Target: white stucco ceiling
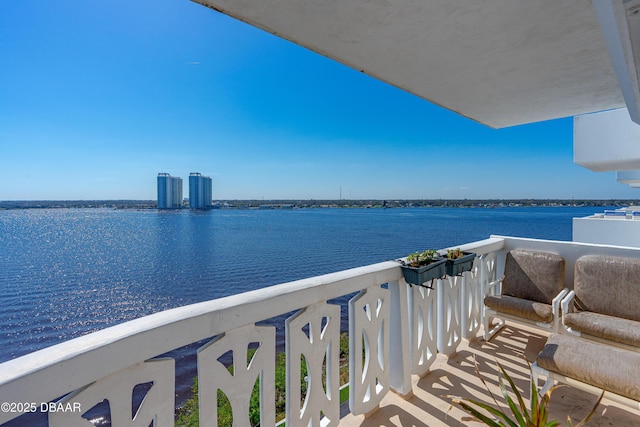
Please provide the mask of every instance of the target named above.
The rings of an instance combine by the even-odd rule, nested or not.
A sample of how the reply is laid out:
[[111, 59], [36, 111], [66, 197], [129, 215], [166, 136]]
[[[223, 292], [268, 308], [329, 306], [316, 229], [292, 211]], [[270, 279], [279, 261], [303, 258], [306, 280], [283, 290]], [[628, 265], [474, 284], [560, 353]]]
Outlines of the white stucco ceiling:
[[621, 107], [625, 104], [590, 0], [258, 0], [194, 0], [200, 3], [268, 31], [477, 121], [497, 128]]

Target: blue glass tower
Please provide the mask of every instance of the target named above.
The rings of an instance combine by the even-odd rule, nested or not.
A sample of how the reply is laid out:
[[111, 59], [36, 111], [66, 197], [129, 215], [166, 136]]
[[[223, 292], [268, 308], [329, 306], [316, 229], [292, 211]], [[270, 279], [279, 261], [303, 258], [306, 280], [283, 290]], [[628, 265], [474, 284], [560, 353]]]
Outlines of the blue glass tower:
[[212, 179], [209, 177], [203, 176], [199, 173], [191, 173], [189, 177], [189, 206], [193, 209], [207, 209], [212, 207]]
[[167, 173], [159, 173], [157, 179], [157, 204], [159, 209], [176, 209], [182, 207], [183, 191], [183, 183], [181, 178], [171, 176]]

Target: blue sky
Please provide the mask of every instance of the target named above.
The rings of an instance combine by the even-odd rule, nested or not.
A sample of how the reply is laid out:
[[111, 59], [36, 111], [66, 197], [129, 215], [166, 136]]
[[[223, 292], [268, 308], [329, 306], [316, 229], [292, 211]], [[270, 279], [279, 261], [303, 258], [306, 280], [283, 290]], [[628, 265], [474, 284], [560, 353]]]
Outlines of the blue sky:
[[573, 163], [571, 118], [498, 130], [490, 129], [316, 54], [187, 0], [118, 0], [103, 2], [80, 0], [2, 0], [0, 8], [0, 200], [59, 199], [154, 199], [157, 172], [167, 172], [187, 180], [189, 172], [200, 172], [213, 178], [215, 199], [319, 199], [342, 198], [638, 198], [639, 192], [616, 182], [614, 173], [593, 173]]

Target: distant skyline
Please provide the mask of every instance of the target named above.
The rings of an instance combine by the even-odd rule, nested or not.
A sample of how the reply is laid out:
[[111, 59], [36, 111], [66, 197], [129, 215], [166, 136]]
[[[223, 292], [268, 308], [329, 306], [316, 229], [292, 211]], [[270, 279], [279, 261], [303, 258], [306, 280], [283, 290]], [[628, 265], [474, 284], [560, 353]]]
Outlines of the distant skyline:
[[213, 199], [339, 199], [418, 199], [632, 199], [640, 197], [640, 191], [615, 182], [615, 173], [594, 173], [573, 163], [573, 118], [495, 130], [460, 116], [340, 64], [188, 0], [86, 2], [81, 0], [39, 1], [6, 1], [0, 4], [0, 200], [39, 200], [156, 199], [156, 178], [159, 171], [183, 177], [196, 170], [213, 179]]

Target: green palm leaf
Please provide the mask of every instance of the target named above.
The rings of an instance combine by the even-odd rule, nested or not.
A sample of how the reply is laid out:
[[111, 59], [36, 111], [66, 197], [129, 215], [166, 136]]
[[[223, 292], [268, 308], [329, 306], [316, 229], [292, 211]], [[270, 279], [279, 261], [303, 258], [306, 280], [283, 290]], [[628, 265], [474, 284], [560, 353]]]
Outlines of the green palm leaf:
[[[459, 398], [452, 398], [452, 404], [456, 404], [478, 420], [492, 427], [556, 427], [560, 425], [558, 420], [547, 421], [549, 415], [548, 406], [550, 402], [552, 392], [562, 385], [555, 385], [543, 396], [539, 396], [539, 391], [536, 383], [531, 382], [531, 398], [528, 408], [521, 394], [510, 376], [500, 363], [495, 361], [499, 369], [498, 376], [498, 384], [511, 413], [501, 410], [497, 401], [481, 374], [474, 356], [474, 367], [477, 375], [495, 403], [497, 409], [488, 404], [471, 399], [460, 400]], [[574, 427], [582, 427], [592, 416], [603, 397], [604, 391], [587, 417]], [[512, 398], [504, 379], [505, 379], [515, 396], [516, 401]], [[570, 419], [568, 416], [568, 426], [573, 427]], [[511, 419], [511, 414], [515, 419]]]
[[[480, 402], [472, 399], [468, 399], [465, 401], [461, 401], [457, 399], [453, 399], [453, 403], [459, 404], [459, 405], [476, 418], [486, 423], [484, 419], [492, 420], [492, 425], [496, 424], [501, 426], [518, 427], [518, 425], [514, 422], [503, 412], [483, 402]], [[473, 404], [495, 416], [501, 418], [504, 422], [494, 419], [488, 417], [477, 409], [468, 404]]]
[[[501, 376], [499, 374], [498, 379], [500, 388], [505, 399], [519, 426], [526, 427], [527, 425], [523, 417], [515, 403], [509, 394], [507, 389]], [[520, 400], [521, 398], [518, 392], [514, 386], [513, 390]], [[502, 368], [498, 362], [499, 369], [503, 369]]]
[[514, 393], [515, 394], [522, 412], [523, 418], [530, 419], [528, 410], [525, 404], [524, 400], [519, 392], [512, 379], [503, 367], [503, 366], [498, 363], [497, 364], [503, 375], [507, 380]]

